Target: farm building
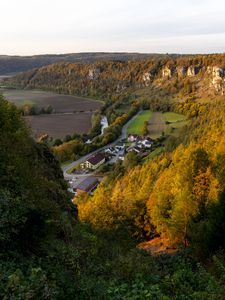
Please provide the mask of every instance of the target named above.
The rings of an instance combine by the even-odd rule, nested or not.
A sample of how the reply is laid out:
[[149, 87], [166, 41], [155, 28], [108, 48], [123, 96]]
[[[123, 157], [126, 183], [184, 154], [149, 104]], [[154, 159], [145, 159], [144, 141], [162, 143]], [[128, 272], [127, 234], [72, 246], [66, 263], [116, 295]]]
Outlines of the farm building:
[[138, 153], [140, 153], [142, 149], [140, 148], [142, 147], [136, 146], [130, 146], [127, 150], [127, 152], [133, 152], [131, 151]]
[[116, 149], [120, 151], [125, 149], [125, 143], [121, 142], [118, 142], [116, 146], [115, 147]]
[[152, 141], [148, 139], [145, 139], [141, 141], [141, 144], [146, 148], [151, 148], [151, 147], [153, 143]]
[[89, 169], [95, 170], [101, 165], [105, 162], [105, 155], [102, 153], [98, 153], [94, 155], [87, 159], [83, 165], [82, 163], [82, 167], [85, 167]]
[[97, 178], [92, 176], [90, 176], [88, 177], [81, 182], [74, 190], [76, 193], [90, 193], [98, 186], [99, 182]]

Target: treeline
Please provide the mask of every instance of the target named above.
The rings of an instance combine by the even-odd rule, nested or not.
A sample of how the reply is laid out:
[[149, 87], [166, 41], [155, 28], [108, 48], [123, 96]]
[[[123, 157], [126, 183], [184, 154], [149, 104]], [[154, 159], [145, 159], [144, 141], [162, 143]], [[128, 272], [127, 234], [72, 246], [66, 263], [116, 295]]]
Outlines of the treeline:
[[22, 115], [25, 116], [34, 115], [47, 114], [51, 114], [53, 111], [53, 107], [50, 105], [44, 107], [40, 107], [34, 104], [25, 104], [21, 106], [20, 105], [19, 110], [20, 110]]
[[224, 163], [225, 159], [225, 110], [224, 103], [220, 102], [209, 106], [201, 115], [193, 119], [185, 138], [186, 143], [179, 146], [171, 153], [165, 153], [151, 161], [128, 170], [117, 168], [114, 174], [99, 186], [93, 197], [83, 196], [78, 201], [79, 218], [84, 222], [89, 222], [96, 228], [115, 229], [125, 225], [133, 235], [139, 238], [152, 238], [159, 236], [174, 246], [191, 246], [202, 256], [207, 255], [225, 246], [223, 229], [225, 225], [224, 203], [225, 173]]

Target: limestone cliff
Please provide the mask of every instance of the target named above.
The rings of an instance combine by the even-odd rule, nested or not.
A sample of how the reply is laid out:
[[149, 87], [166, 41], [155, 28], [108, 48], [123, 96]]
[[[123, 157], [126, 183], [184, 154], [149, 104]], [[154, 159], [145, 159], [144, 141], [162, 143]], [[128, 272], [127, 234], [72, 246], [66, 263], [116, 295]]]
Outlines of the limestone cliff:
[[178, 57], [171, 57], [163, 59], [140, 60], [124, 62], [120, 61], [113, 61], [101, 62], [90, 64], [82, 64], [66, 63], [54, 64], [20, 74], [8, 80], [8, 83], [24, 88], [35, 88], [55, 91], [61, 93], [77, 94], [87, 96], [100, 97], [105, 98], [105, 95], [110, 96], [116, 94], [130, 92], [138, 89], [147, 88], [158, 91], [162, 90], [179, 99], [187, 97], [198, 99], [202, 98], [213, 99], [224, 94], [225, 54], [217, 54], [213, 55], [198, 55]]

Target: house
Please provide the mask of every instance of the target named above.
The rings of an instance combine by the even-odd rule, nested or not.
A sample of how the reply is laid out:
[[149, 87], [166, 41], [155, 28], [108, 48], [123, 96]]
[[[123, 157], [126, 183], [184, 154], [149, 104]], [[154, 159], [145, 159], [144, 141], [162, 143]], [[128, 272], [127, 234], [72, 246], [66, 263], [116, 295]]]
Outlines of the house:
[[140, 153], [141, 152], [141, 148], [137, 146], [133, 147], [133, 150], [131, 150], [137, 153]]
[[88, 176], [88, 177], [81, 182], [81, 183], [76, 186], [76, 188], [74, 188], [74, 192], [78, 194], [81, 193], [90, 193], [94, 191], [92, 190], [95, 190], [99, 183], [98, 179], [97, 178], [92, 176]]
[[128, 139], [127, 137], [128, 142], [135, 142], [136, 141], [138, 136], [134, 134], [132, 134], [128, 135]]
[[121, 142], [120, 143], [119, 141], [115, 147], [116, 149], [120, 151], [124, 149], [125, 149], [125, 143]]
[[105, 156], [104, 154], [99, 152], [99, 153], [96, 154], [88, 158], [85, 162], [85, 163], [82, 164], [82, 167], [85, 167], [89, 169], [95, 170], [101, 165], [105, 162]]
[[138, 146], [130, 146], [127, 150], [127, 152], [131, 152], [134, 151], [132, 152], [140, 153], [141, 152], [141, 148]]
[[151, 148], [153, 142], [146, 139], [142, 141], [142, 145], [146, 148]]

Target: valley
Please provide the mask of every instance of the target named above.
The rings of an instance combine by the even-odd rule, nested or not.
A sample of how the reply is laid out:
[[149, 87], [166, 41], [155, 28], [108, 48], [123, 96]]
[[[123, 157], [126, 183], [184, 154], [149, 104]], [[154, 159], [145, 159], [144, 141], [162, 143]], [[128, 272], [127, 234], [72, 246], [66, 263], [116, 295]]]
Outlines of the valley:
[[[15, 294], [21, 293], [24, 300], [31, 291], [37, 299], [50, 299], [42, 293], [44, 286], [53, 299], [73, 299], [75, 294], [80, 299], [224, 299], [224, 254], [218, 251], [225, 248], [224, 240], [225, 206], [224, 202], [225, 116], [223, 91], [225, 62], [222, 55], [214, 56], [176, 57], [163, 59], [158, 58], [152, 61], [101, 62], [89, 64], [54, 64], [4, 79], [0, 83], [16, 88], [11, 90], [1, 89], [9, 102], [0, 97], [0, 138], [2, 147], [0, 169], [0, 202], [2, 231], [0, 237], [2, 249], [2, 261], [4, 277], [1, 281], [0, 293]], [[24, 124], [24, 118], [31, 127], [34, 140]]]

